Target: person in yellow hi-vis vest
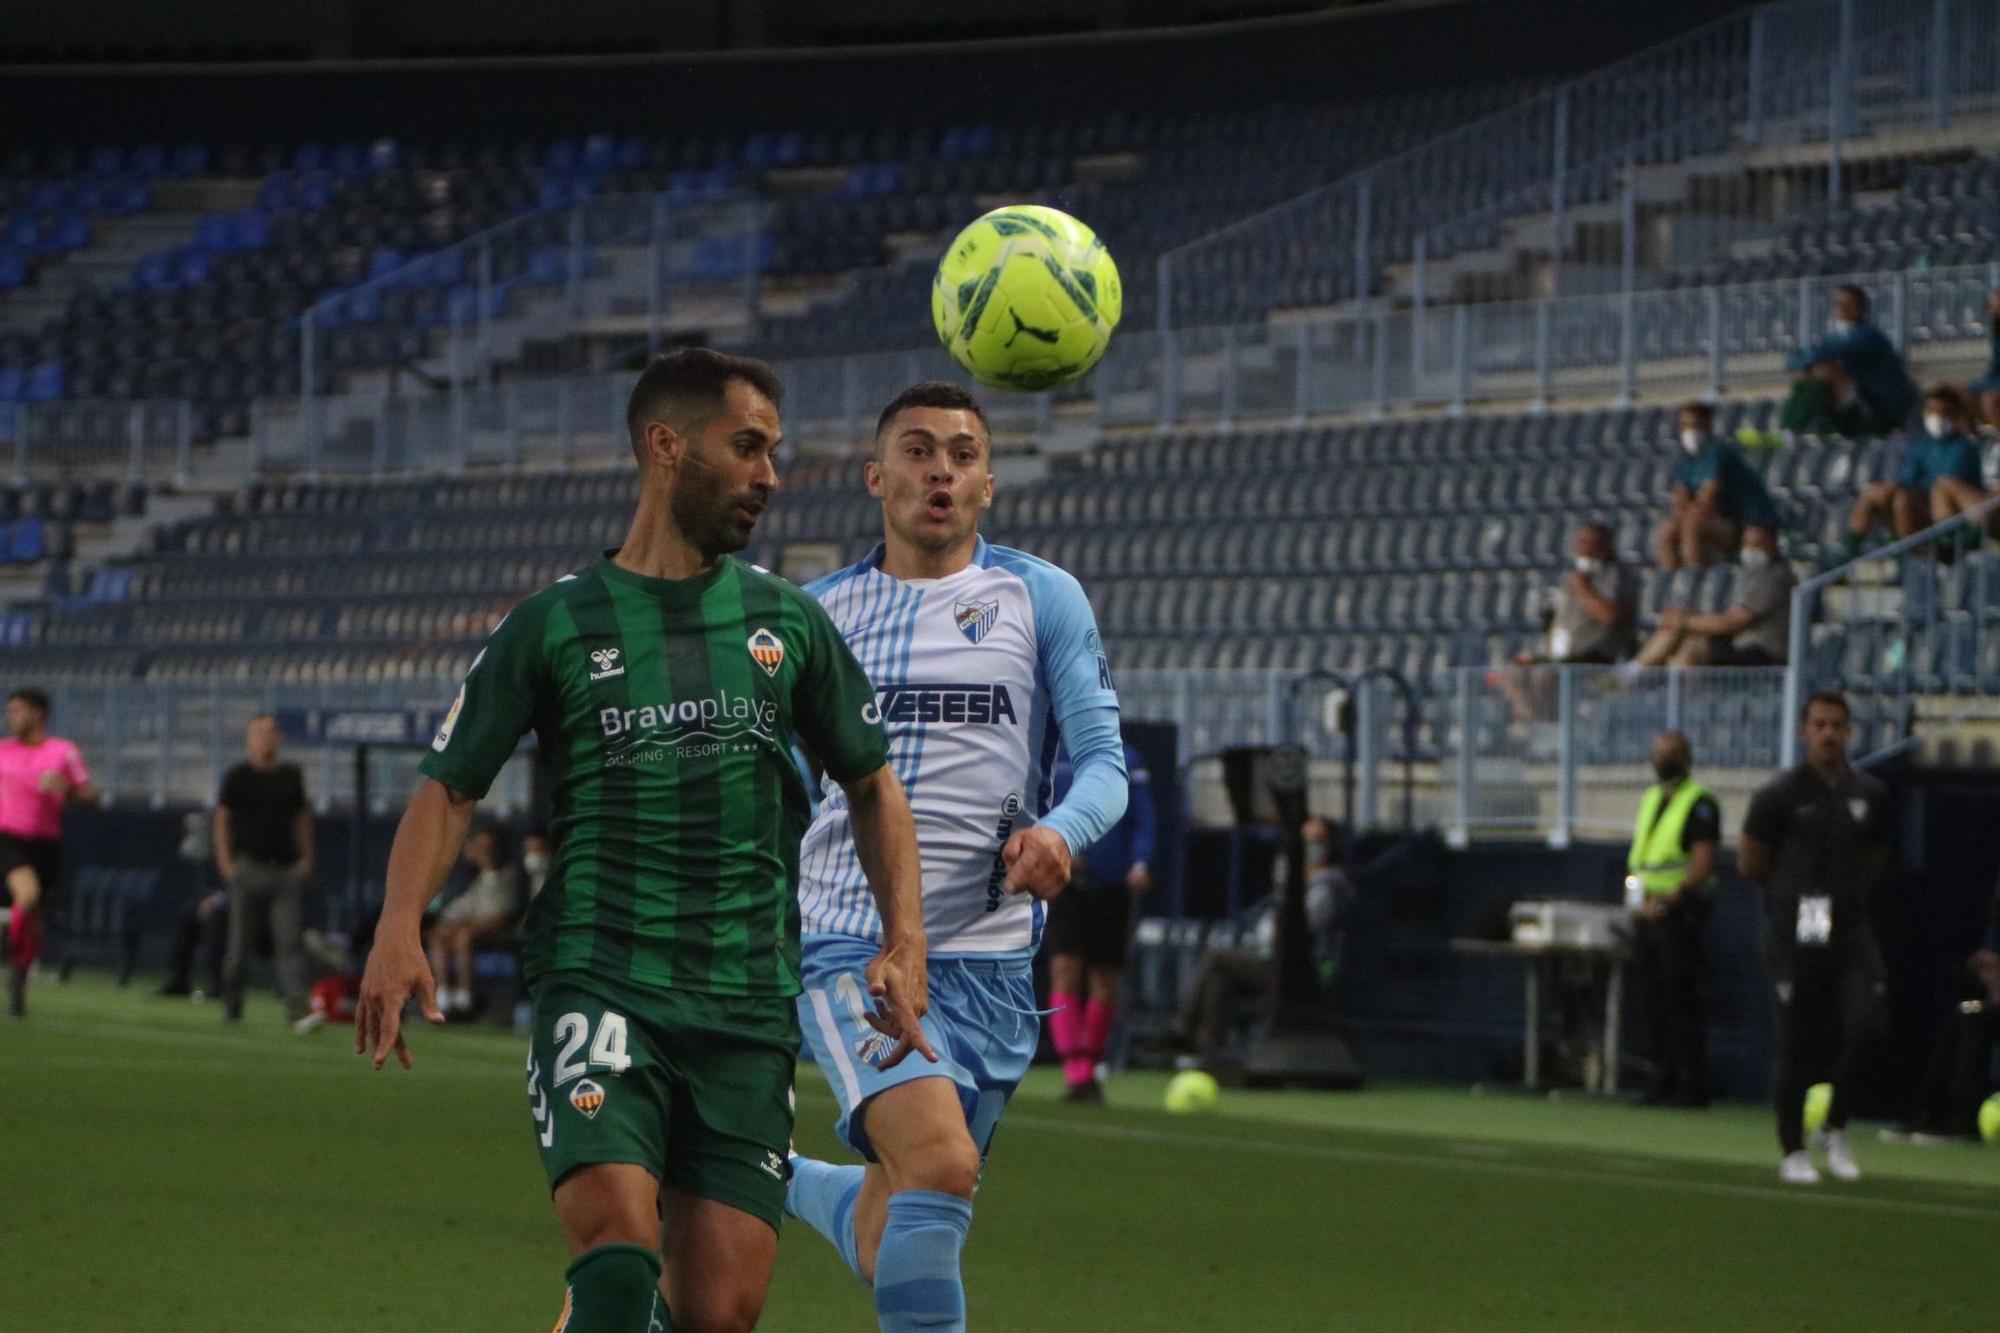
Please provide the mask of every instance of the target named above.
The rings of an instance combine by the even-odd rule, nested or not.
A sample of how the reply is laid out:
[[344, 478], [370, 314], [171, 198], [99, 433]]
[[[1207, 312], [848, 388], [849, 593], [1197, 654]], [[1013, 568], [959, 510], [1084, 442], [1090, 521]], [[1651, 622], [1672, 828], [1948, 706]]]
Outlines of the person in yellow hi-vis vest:
[[1654, 738], [1650, 760], [1659, 779], [1643, 796], [1628, 857], [1627, 904], [1634, 909], [1634, 962], [1651, 1023], [1656, 1056], [1655, 1073], [1644, 1099], [1647, 1104], [1698, 1107], [1708, 1105], [1704, 1031], [1698, 989], [1700, 935], [1710, 908], [1721, 825], [1718, 801], [1691, 777], [1692, 750], [1684, 733], [1665, 730]]

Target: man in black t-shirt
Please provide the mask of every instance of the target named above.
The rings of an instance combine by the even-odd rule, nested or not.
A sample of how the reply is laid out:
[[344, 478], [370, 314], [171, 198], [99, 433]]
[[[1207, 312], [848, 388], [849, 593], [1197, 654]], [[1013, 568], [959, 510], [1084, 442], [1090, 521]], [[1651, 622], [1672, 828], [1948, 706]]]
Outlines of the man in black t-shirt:
[[213, 843], [218, 869], [229, 895], [228, 940], [223, 970], [224, 1016], [230, 1023], [241, 1019], [246, 957], [259, 925], [268, 921], [281, 996], [296, 1031], [309, 1032], [324, 1020], [310, 1008], [302, 943], [303, 890], [313, 865], [313, 819], [298, 766], [280, 760], [280, 734], [274, 718], [261, 715], [250, 722], [246, 737], [247, 758], [225, 774], [214, 816]]
[[1820, 691], [1808, 698], [1800, 722], [1808, 761], [1776, 777], [1755, 795], [1745, 821], [1738, 859], [1745, 876], [1766, 889], [1766, 950], [1777, 1010], [1775, 1104], [1782, 1152], [1781, 1179], [1789, 1183], [1815, 1183], [1821, 1178], [1805, 1148], [1803, 1129], [1807, 1047], [1815, 1024], [1838, 1013], [1843, 1045], [1832, 1078], [1833, 1093], [1824, 1128], [1814, 1137], [1832, 1174], [1845, 1181], [1860, 1178], [1845, 1129], [1855, 1083], [1886, 1027], [1884, 967], [1867, 915], [1866, 895], [1886, 869], [1889, 842], [1887, 789], [1881, 782], [1847, 765], [1851, 711], [1838, 691]]

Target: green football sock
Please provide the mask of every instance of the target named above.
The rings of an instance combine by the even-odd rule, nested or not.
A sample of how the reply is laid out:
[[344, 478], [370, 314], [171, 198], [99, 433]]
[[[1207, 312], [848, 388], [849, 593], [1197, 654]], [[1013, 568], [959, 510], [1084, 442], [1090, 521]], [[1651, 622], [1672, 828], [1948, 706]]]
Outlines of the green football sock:
[[658, 1300], [659, 1256], [639, 1245], [609, 1244], [593, 1248], [575, 1259], [566, 1269], [567, 1292], [566, 1313], [556, 1333], [650, 1333], [673, 1328]]

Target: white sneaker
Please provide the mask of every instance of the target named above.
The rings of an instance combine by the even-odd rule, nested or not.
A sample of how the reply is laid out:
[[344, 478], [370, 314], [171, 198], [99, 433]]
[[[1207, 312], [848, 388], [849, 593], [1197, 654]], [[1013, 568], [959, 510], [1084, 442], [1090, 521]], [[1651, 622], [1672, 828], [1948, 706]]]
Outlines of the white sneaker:
[[1845, 1183], [1860, 1180], [1862, 1173], [1853, 1155], [1848, 1135], [1844, 1130], [1820, 1131], [1814, 1137], [1814, 1146], [1821, 1151], [1825, 1158], [1828, 1171], [1837, 1179]]
[[310, 1011], [291, 1023], [294, 1034], [307, 1035], [323, 1027], [326, 1021], [324, 1014], [317, 1011]]
[[1781, 1163], [1780, 1178], [1782, 1182], [1790, 1184], [1816, 1184], [1820, 1182], [1821, 1176], [1808, 1153], [1802, 1150], [1785, 1155]]

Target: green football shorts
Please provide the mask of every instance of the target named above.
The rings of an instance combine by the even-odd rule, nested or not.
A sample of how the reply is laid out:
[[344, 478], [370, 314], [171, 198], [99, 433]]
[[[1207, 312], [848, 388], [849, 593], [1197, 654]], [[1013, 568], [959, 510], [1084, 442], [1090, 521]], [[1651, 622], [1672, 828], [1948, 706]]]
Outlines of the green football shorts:
[[655, 992], [599, 982], [573, 971], [543, 977], [535, 989], [527, 1081], [535, 1138], [551, 1189], [578, 1166], [632, 1162], [653, 1171], [663, 1186], [743, 1210], [778, 1228], [789, 1176], [788, 1147], [793, 1124], [792, 1087], [800, 1036], [793, 999], [781, 997], [728, 997], [695, 992]]

